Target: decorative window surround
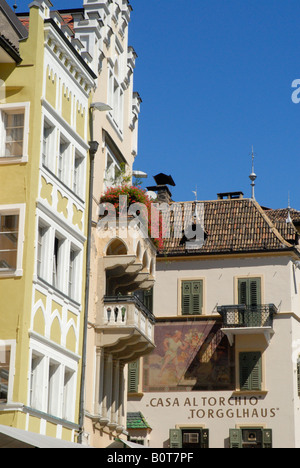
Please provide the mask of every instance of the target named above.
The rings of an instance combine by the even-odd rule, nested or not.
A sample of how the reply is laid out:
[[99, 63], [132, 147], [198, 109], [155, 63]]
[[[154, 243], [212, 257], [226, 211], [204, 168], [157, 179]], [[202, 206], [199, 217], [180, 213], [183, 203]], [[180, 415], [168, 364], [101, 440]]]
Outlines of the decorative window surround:
[[[24, 163], [28, 162], [28, 146], [29, 124], [29, 118], [30, 102], [19, 103], [0, 104], [0, 164], [15, 164]], [[22, 141], [22, 154], [18, 156], [5, 156], [6, 129], [5, 128], [4, 120], [2, 117], [4, 113], [15, 113], [19, 113], [24, 115], [24, 119]]]
[[[68, 420], [74, 422], [75, 412], [75, 399], [79, 356], [66, 350], [62, 347], [47, 340], [35, 332], [30, 331], [30, 366], [28, 378], [29, 383], [28, 402], [28, 406], [56, 417], [64, 419], [67, 414]], [[66, 373], [71, 373], [71, 381], [68, 382], [68, 389], [66, 389]], [[68, 396], [68, 401], [64, 401], [66, 396]], [[32, 363], [35, 364], [32, 368]]]
[[[37, 277], [46, 282], [50, 288], [57, 290], [72, 301], [74, 301], [80, 305], [81, 301], [81, 290], [79, 282], [80, 276], [78, 273], [82, 270], [83, 256], [83, 244], [78, 242], [67, 231], [62, 229], [57, 223], [43, 215], [39, 214], [38, 223], [36, 258], [36, 265]], [[71, 260], [71, 251], [74, 253]], [[50, 264], [54, 268], [48, 268]]]
[[83, 139], [78, 134], [75, 129], [70, 126], [57, 112], [51, 105], [51, 104], [44, 99], [41, 99], [41, 103], [45, 111], [46, 116], [52, 120], [52, 124], [54, 120], [56, 122], [56, 126], [64, 130], [64, 133], [67, 138], [74, 140], [74, 144], [78, 144], [82, 150], [88, 151], [89, 147], [88, 143]]
[[17, 252], [16, 265], [15, 269], [7, 269], [0, 270], [0, 277], [19, 277], [23, 275], [23, 271], [22, 267], [23, 261], [24, 232], [25, 224], [25, 214], [26, 204], [16, 204], [14, 205], [0, 205], [0, 217], [1, 215], [5, 216], [16, 215], [18, 216], [18, 231]]
[[[91, 69], [88, 70], [85, 68], [90, 66], [81, 56], [62, 32], [60, 33], [60, 28], [52, 19], [47, 19], [45, 26], [45, 44], [46, 48], [55, 59], [59, 61], [61, 66], [63, 65], [63, 68], [67, 73], [70, 79], [78, 85], [88, 98], [90, 91], [95, 87], [94, 79], [96, 78]], [[82, 66], [80, 66], [78, 58], [82, 60]], [[68, 47], [65, 42], [65, 41], [68, 41]], [[53, 26], [58, 28], [54, 30]], [[62, 59], [64, 63], [62, 64]]]
[[[13, 400], [13, 386], [15, 371], [15, 363], [16, 345], [16, 341], [14, 340], [0, 340], [0, 369], [2, 360], [1, 353], [2, 353], [9, 349], [10, 353], [9, 364], [8, 379], [7, 396], [7, 400], [4, 404], [5, 406], [10, 404]], [[2, 407], [1, 410], [2, 412]]]

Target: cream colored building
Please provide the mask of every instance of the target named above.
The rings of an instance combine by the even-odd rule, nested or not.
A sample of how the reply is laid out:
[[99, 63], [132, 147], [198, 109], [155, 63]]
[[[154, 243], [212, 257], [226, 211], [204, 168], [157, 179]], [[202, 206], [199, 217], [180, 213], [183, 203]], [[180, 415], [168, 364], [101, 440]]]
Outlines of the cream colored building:
[[85, 307], [86, 248], [87, 232], [89, 173], [89, 103], [96, 77], [81, 51], [80, 43], [73, 40], [71, 31], [59, 13], [51, 11], [52, 5], [49, 0], [37, 0], [29, 4], [29, 13], [17, 17], [5, 2], [1, 2], [1, 82], [0, 111], [1, 124], [0, 137], [0, 325], [0, 383], [1, 387], [0, 404], [1, 444], [5, 425], [16, 430], [16, 443], [22, 444], [17, 437], [25, 431], [30, 435], [33, 446], [48, 443], [72, 447], [80, 430], [80, 409], [81, 375]]
[[[241, 193], [233, 194], [222, 194], [214, 201], [200, 202], [204, 209], [204, 245], [198, 250], [188, 250], [184, 238], [166, 239], [165, 250], [158, 253], [156, 283], [154, 289], [154, 311], [157, 321], [155, 328], [155, 351], [139, 362], [139, 373], [129, 395], [128, 412], [135, 414], [139, 411], [152, 429], [151, 434], [130, 432], [131, 439], [154, 448], [248, 448], [298, 448], [300, 444], [300, 389], [299, 385], [300, 339], [300, 260], [299, 237], [300, 212], [296, 210], [270, 210], [262, 207], [253, 199], [245, 199]], [[190, 206], [195, 212], [195, 201]], [[175, 215], [174, 224], [179, 221]]]
[[140, 301], [132, 294], [135, 290], [148, 289], [154, 285], [156, 250], [150, 240], [139, 235], [129, 228], [125, 230], [117, 228], [115, 233], [99, 228], [99, 199], [106, 189], [120, 183], [120, 173], [126, 173], [130, 180], [133, 163], [137, 155], [138, 121], [141, 100], [133, 87], [133, 72], [135, 67], [136, 53], [128, 43], [128, 29], [132, 8], [127, 0], [108, 1], [84, 0], [82, 10], [69, 12], [75, 37], [83, 45], [91, 67], [98, 78], [90, 113], [91, 119], [91, 139], [100, 143], [92, 165], [91, 216], [91, 231], [88, 237], [90, 257], [88, 261], [89, 276], [88, 311], [86, 327], [86, 336], [84, 415], [84, 430], [81, 438], [83, 442], [95, 447], [107, 447], [118, 437], [127, 440], [126, 421], [127, 364], [154, 349], [154, 317]]

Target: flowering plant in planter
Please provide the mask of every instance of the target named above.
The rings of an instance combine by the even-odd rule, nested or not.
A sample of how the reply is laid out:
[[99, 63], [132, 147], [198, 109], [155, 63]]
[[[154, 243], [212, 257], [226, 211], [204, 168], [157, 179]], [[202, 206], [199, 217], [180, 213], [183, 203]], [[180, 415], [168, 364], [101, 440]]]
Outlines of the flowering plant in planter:
[[156, 209], [152, 201], [141, 187], [126, 185], [120, 185], [116, 187], [111, 187], [107, 189], [100, 199], [100, 204], [106, 205], [107, 204], [113, 205], [116, 215], [124, 214], [125, 208], [128, 216], [133, 216], [138, 215], [139, 220], [148, 231], [148, 235], [152, 240], [157, 249], [163, 249], [163, 242], [161, 228], [161, 219], [159, 216], [159, 237], [151, 237], [152, 217]]

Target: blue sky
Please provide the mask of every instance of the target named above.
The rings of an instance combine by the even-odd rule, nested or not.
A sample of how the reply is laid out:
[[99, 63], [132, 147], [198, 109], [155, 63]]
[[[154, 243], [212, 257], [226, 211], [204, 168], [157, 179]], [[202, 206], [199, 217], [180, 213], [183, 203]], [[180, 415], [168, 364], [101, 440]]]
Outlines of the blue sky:
[[[162, 172], [172, 175], [176, 185], [172, 190], [174, 200], [192, 200], [197, 185], [198, 200], [216, 199], [217, 192], [242, 191], [248, 198], [251, 194], [249, 175], [251, 171], [251, 148], [253, 144], [255, 154], [256, 198], [260, 204], [274, 208], [287, 207], [289, 192], [292, 206], [300, 210], [300, 105], [292, 102], [292, 82], [300, 77], [300, 4], [298, 0], [162, 0], [131, 0], [133, 10], [130, 28], [130, 43], [138, 53], [134, 81], [134, 89], [139, 92], [142, 100], [139, 128], [139, 152], [134, 168], [148, 173], [149, 177], [143, 185], [153, 185], [153, 175]], [[78, 0], [52, 0], [56, 9], [81, 7], [82, 3]], [[19, 13], [27, 9], [27, 1], [17, 0]], [[7, 0], [10, 5], [14, 5], [14, 0]]]

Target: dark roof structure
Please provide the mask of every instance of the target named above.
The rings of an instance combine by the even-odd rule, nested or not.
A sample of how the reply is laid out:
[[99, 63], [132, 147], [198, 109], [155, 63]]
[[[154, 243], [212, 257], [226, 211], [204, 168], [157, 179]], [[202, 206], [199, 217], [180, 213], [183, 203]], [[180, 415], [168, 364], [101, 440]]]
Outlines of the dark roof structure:
[[19, 63], [21, 62], [21, 58], [19, 54], [19, 41], [27, 38], [28, 34], [27, 30], [10, 7], [5, 0], [0, 0], [0, 63], [8, 63], [13, 62]]

